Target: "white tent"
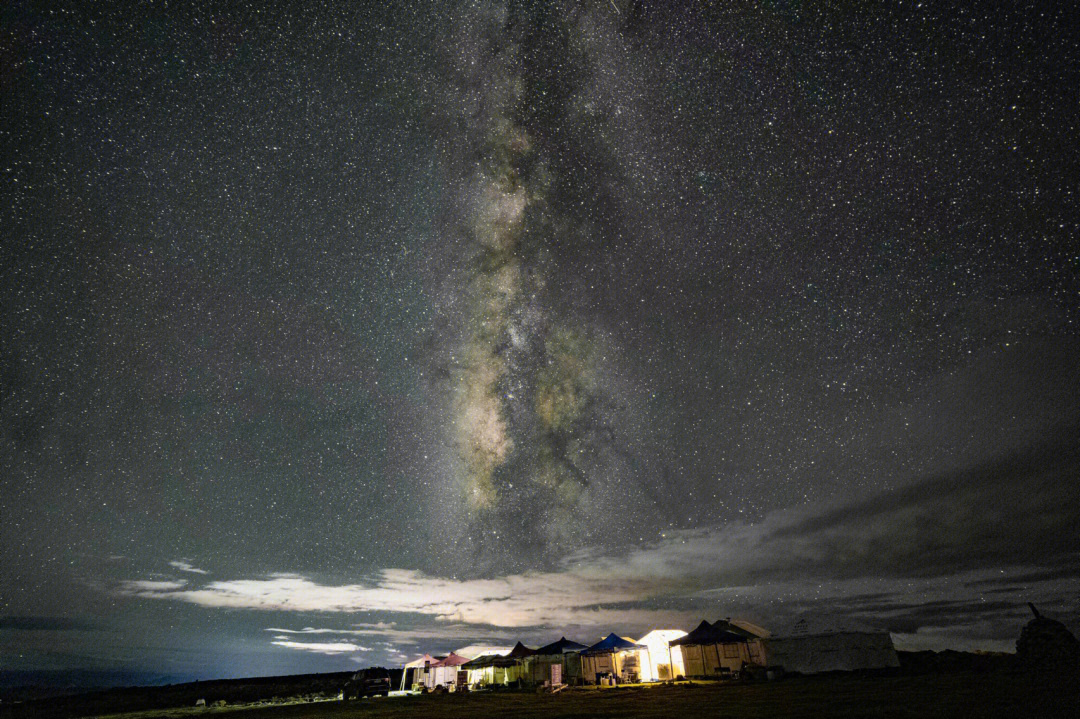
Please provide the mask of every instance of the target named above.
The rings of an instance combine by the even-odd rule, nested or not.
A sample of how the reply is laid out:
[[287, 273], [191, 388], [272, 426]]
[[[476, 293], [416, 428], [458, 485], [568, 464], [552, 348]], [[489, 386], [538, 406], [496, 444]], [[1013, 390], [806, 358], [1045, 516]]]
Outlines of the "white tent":
[[452, 652], [447, 656], [425, 654], [418, 658], [405, 664], [400, 688], [404, 690], [422, 687], [430, 689], [439, 686], [449, 686], [456, 683], [460, 665], [478, 656], [485, 655], [506, 655], [514, 648], [491, 645], [468, 645]]
[[670, 647], [670, 641], [686, 636], [687, 632], [675, 628], [665, 630], [653, 630], [636, 641], [637, 644], [646, 646], [649, 650], [641, 655], [640, 678], [644, 682], [670, 680], [680, 676], [687, 676], [683, 661], [681, 646]]
[[402, 683], [400, 689], [404, 691], [420, 685], [426, 685], [428, 675], [431, 670], [431, 665], [434, 665], [440, 659], [429, 654], [425, 654], [420, 657], [405, 664], [402, 676]]
[[894, 668], [900, 666], [890, 635], [886, 632], [845, 632], [835, 631], [827, 633], [780, 635], [759, 639], [765, 654], [765, 663], [769, 666], [782, 666], [785, 671], [806, 674], [831, 671], [848, 671], [864, 669]]

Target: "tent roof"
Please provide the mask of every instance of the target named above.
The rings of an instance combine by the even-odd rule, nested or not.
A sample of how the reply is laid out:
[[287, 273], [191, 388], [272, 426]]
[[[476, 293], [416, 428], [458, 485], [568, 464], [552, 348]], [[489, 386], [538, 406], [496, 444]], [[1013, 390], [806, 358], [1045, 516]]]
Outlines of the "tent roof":
[[739, 633], [728, 630], [725, 626], [719, 627], [704, 620], [697, 627], [685, 636], [671, 641], [670, 645], [674, 646], [689, 645], [707, 645], [723, 643], [747, 642], [749, 634], [743, 630]]
[[735, 624], [727, 620], [718, 620], [711, 626], [718, 631], [724, 631], [740, 635], [749, 638], [757, 638], [761, 636], [741, 626]]
[[751, 633], [754, 637], [763, 638], [770, 636], [771, 632], [768, 630], [758, 625], [743, 619], [735, 619], [733, 620], [729, 620], [729, 623]]
[[469, 661], [466, 657], [461, 656], [451, 651], [451, 654], [439, 661], [433, 664], [433, 666], [459, 666], [464, 664]]
[[416, 659], [405, 664], [405, 668], [421, 667], [427, 662], [434, 664], [438, 661], [437, 658], [428, 654], [424, 654]]
[[709, 640], [714, 633], [713, 627], [706, 620], [702, 620], [702, 622], [685, 636], [671, 641], [671, 645], [693, 644], [712, 643]]
[[502, 667], [514, 666], [518, 663], [518, 659], [506, 656], [495, 654], [490, 654], [486, 655], [482, 655], [462, 665], [462, 669], [477, 669], [491, 666]]
[[632, 649], [646, 648], [642, 645], [637, 644], [614, 633], [611, 633], [601, 641], [587, 648], [581, 653], [586, 655], [593, 654], [603, 654]]
[[562, 637], [557, 641], [539, 648], [536, 653], [542, 655], [549, 655], [581, 652], [588, 648], [587, 646], [567, 639]]
[[673, 640], [687, 635], [687, 632], [677, 629], [655, 629], [644, 635], [636, 641], [640, 644], [646, 644], [662, 642], [666, 644]]
[[537, 651], [524, 645], [519, 641], [507, 656], [513, 658], [520, 658], [535, 655]]

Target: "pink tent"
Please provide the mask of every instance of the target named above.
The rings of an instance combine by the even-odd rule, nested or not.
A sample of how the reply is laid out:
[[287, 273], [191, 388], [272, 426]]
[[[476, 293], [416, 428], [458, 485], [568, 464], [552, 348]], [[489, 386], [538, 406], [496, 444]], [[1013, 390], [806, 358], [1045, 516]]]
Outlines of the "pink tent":
[[459, 667], [469, 661], [467, 658], [452, 652], [447, 657], [434, 663], [426, 681], [426, 686], [430, 689], [440, 686], [449, 686], [456, 683], [457, 672]]

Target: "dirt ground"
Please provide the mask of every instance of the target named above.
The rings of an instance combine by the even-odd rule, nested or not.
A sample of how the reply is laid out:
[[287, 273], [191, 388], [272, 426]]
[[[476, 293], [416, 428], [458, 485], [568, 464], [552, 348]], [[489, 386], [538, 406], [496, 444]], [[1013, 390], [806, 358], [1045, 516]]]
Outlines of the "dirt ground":
[[329, 702], [250, 709], [191, 709], [121, 715], [128, 719], [225, 715], [237, 719], [343, 719], [347, 717], [469, 719], [485, 717], [513, 719], [617, 717], [670, 717], [681, 719], [704, 717], [774, 718], [779, 717], [873, 717], [896, 718], [923, 717], [1080, 717], [1080, 682], [1077, 677], [1033, 678], [1008, 674], [959, 673], [938, 675], [873, 677], [845, 676], [790, 678], [783, 681], [745, 685], [700, 683], [665, 686], [567, 690], [556, 695], [515, 692], [494, 692], [371, 699], [348, 702]]

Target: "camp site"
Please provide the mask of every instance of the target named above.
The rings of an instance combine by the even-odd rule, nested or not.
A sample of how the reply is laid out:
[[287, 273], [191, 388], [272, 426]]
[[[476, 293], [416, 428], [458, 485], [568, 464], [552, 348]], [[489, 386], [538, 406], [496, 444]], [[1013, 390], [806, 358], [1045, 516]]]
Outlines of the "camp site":
[[885, 671], [899, 668], [900, 664], [889, 633], [878, 631], [811, 630], [803, 623], [786, 632], [775, 634], [751, 623], [728, 618], [711, 622], [704, 620], [689, 632], [675, 628], [655, 629], [635, 640], [612, 632], [590, 644], [562, 638], [544, 646], [530, 647], [520, 642], [510, 647], [476, 646], [461, 648], [444, 655], [422, 654], [404, 665], [398, 693], [408, 693], [480, 691], [497, 687], [556, 691], [569, 686], [619, 686], [698, 679], [737, 680], [747, 678], [777, 679], [785, 674], [809, 675], [834, 671]]
[[896, 650], [889, 632], [817, 624], [803, 619], [773, 632], [749, 621], [729, 618], [701, 622], [689, 631], [676, 628], [653, 629], [634, 638], [610, 632], [589, 643], [562, 636], [545, 645], [473, 643], [445, 652], [423, 652], [396, 668], [367, 668], [354, 672], [212, 681], [156, 687], [138, 687], [24, 702], [0, 702], [0, 717], [62, 719], [93, 716], [114, 719], [175, 718], [229, 713], [252, 719], [333, 719], [341, 717], [464, 719], [566, 717], [897, 717], [1074, 717], [1080, 701], [1080, 645], [1064, 623], [1045, 617], [1031, 604], [1032, 619], [1022, 628], [1014, 653]]

